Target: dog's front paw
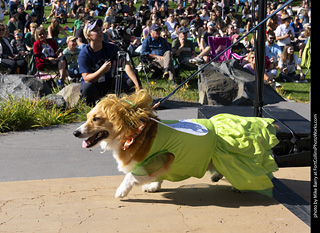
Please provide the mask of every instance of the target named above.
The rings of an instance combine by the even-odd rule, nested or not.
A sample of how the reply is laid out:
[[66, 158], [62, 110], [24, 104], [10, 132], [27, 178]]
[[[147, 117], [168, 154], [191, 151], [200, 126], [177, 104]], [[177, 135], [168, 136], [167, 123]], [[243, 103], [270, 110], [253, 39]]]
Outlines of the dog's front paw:
[[143, 185], [142, 188], [143, 191], [145, 192], [149, 192], [151, 193], [159, 191], [161, 188], [161, 182], [151, 182], [153, 183]]
[[125, 187], [122, 185], [120, 185], [117, 190], [115, 196], [117, 198], [123, 198], [127, 196], [131, 189], [132, 188], [126, 187]]

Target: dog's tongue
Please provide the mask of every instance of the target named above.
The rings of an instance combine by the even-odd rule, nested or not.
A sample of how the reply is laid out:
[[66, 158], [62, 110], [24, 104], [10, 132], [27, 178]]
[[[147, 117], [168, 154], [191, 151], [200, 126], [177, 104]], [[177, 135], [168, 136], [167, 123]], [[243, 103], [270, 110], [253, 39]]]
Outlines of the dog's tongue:
[[87, 148], [88, 144], [85, 139], [82, 143], [82, 148]]

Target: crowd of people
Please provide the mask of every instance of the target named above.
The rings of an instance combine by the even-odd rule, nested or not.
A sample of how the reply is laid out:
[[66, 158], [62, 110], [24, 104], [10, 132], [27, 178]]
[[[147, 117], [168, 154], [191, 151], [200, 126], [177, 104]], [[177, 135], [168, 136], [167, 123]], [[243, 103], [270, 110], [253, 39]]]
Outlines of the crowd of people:
[[[59, 70], [60, 77], [56, 84], [63, 86], [66, 78], [74, 80], [81, 80], [81, 92], [88, 104], [92, 104], [102, 96], [114, 88], [113, 68], [117, 60], [117, 53], [121, 46], [145, 58], [147, 62], [155, 64], [163, 71], [163, 75], [172, 85], [176, 85], [175, 76], [174, 61], [194, 69], [199, 65], [210, 61], [213, 52], [217, 53], [224, 49], [220, 45], [215, 52], [209, 42], [209, 37], [229, 37], [233, 44], [241, 36], [257, 24], [259, 4], [254, 0], [174, 0], [171, 8], [168, 0], [98, 0], [31, 0], [25, 0], [22, 6], [21, 0], [0, 0], [0, 65], [6, 67], [8, 74], [20, 73], [28, 74], [28, 54], [34, 53], [36, 60], [36, 70], [54, 69]], [[300, 65], [306, 50], [311, 54], [311, 0], [301, 0], [301, 5], [294, 12], [290, 3], [267, 21], [266, 42], [266, 62], [264, 79], [266, 83], [274, 84], [276, 79], [283, 82], [306, 82], [305, 77]], [[254, 36], [246, 37], [232, 47], [231, 52], [239, 57], [241, 65], [254, 75], [255, 71]], [[140, 89], [141, 84], [139, 79], [131, 66], [129, 56], [123, 65], [126, 74], [122, 84], [122, 90], [129, 92]], [[285, 3], [285, 0], [267, 1], [267, 16], [271, 14]], [[72, 18], [75, 24], [70, 28], [62, 25]], [[50, 15], [45, 15], [44, 6], [51, 7]], [[6, 13], [10, 18], [7, 23], [3, 23]], [[50, 24], [47, 30], [42, 26], [46, 23]], [[145, 64], [141, 63], [137, 68], [138, 70]], [[30, 14], [25, 12], [31, 10]], [[294, 54], [297, 50], [298, 55]]]

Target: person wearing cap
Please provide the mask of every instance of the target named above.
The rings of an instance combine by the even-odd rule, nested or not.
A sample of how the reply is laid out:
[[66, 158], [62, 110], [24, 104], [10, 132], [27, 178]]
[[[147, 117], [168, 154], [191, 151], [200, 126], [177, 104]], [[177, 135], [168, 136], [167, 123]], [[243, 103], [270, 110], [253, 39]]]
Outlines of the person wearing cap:
[[[112, 65], [116, 64], [117, 60], [117, 53], [119, 49], [116, 45], [109, 43], [103, 42], [104, 36], [102, 30], [103, 21], [100, 19], [89, 21], [84, 28], [83, 32], [88, 42], [81, 50], [78, 57], [79, 72], [80, 72], [82, 76], [80, 89], [82, 98], [86, 101], [87, 104], [91, 106], [95, 105], [96, 101], [107, 94], [115, 91], [115, 77], [112, 76]], [[126, 58], [125, 65], [125, 71], [127, 76], [123, 78], [122, 86], [121, 88], [123, 92], [130, 93], [136, 90], [140, 90], [140, 84], [134, 72], [129, 63], [128, 57]]]
[[173, 53], [172, 53], [169, 45], [166, 39], [160, 37], [160, 33], [161, 29], [157, 24], [155, 24], [151, 26], [150, 31], [150, 35], [143, 41], [141, 49], [141, 56], [145, 56], [154, 63], [164, 69], [163, 79], [164, 78], [169, 78], [169, 82], [173, 85], [175, 85], [174, 78], [175, 78], [174, 74], [173, 57]]
[[172, 43], [172, 51], [173, 53], [176, 57], [179, 63], [187, 66], [191, 68], [197, 68], [197, 66], [188, 61], [196, 56], [195, 49], [194, 45], [192, 41], [187, 39], [188, 29], [189, 28], [181, 27], [178, 30], [178, 38], [174, 39]]
[[200, 49], [201, 53], [198, 56], [191, 59], [190, 58], [190, 62], [195, 64], [199, 64], [203, 63], [209, 59], [208, 55], [209, 55], [211, 51], [211, 47], [209, 46], [208, 39], [209, 36], [214, 36], [217, 32], [214, 22], [210, 21], [207, 24], [207, 26], [208, 30], [204, 32], [201, 36], [200, 43]]
[[284, 46], [292, 44], [291, 43], [291, 39], [292, 41], [295, 37], [294, 29], [290, 26], [291, 18], [289, 15], [286, 14], [281, 16], [282, 24], [279, 25], [275, 31], [275, 32], [277, 43], [283, 51]]
[[80, 50], [77, 46], [77, 38], [73, 36], [68, 36], [66, 42], [68, 47], [63, 50], [63, 54], [66, 60], [67, 64], [68, 76], [74, 81], [76, 81], [76, 79], [81, 77], [81, 75], [79, 71], [78, 62], [78, 56], [80, 52]]

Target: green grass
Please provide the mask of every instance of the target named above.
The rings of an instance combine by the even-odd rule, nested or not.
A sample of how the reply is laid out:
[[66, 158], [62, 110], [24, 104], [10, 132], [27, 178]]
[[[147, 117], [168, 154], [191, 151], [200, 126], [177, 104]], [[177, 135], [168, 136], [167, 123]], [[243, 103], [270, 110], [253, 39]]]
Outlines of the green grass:
[[80, 102], [73, 108], [69, 109], [65, 109], [59, 108], [55, 105], [45, 99], [46, 98], [38, 99], [17, 98], [13, 96], [9, 96], [0, 102], [0, 133], [11, 131], [15, 131], [24, 130], [32, 128], [41, 128], [52, 125], [56, 125], [80, 121], [86, 120], [86, 114], [90, 108], [84, 104]]

